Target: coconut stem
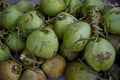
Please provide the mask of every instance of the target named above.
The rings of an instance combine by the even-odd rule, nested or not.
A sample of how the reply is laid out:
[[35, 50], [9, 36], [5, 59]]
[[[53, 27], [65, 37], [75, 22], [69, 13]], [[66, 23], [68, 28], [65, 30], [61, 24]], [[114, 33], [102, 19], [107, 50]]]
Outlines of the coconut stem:
[[4, 49], [5, 48], [1, 40], [0, 41], [0, 48]]
[[93, 34], [98, 40], [99, 36], [105, 37], [103, 33], [100, 31], [104, 31], [99, 27], [101, 26], [98, 26], [100, 21], [99, 22], [98, 15], [98, 11], [99, 13], [98, 7], [94, 6], [92, 6], [91, 8], [90, 6], [89, 12], [90, 14], [89, 15], [91, 19], [91, 23], [90, 24], [93, 29]]
[[20, 58], [21, 59], [23, 64], [29, 66], [33, 67], [35, 69], [39, 67], [43, 62], [42, 60], [40, 61], [39, 61], [35, 58], [30, 58], [25, 55], [21, 55]]
[[[11, 58], [11, 59], [20, 65], [27, 69], [29, 69], [38, 73], [38, 74], [42, 74], [39, 72], [35, 70], [39, 68], [35, 67], [36, 68], [33, 67], [24, 65], [24, 64], [15, 59], [12, 55], [8, 54]], [[42, 64], [42, 63], [41, 62], [41, 64]]]
[[7, 1], [5, 0], [1, 0], [0, 3], [0, 9], [2, 9], [2, 10], [6, 8], [8, 5]]
[[5, 29], [1, 29], [3, 30], [0, 30], [0, 40], [5, 38], [3, 37], [8, 34], [7, 30], [6, 32]]
[[69, 12], [69, 11], [71, 7], [70, 5], [71, 5], [72, 0], [69, 0], [68, 4], [66, 6], [66, 11], [64, 12]]

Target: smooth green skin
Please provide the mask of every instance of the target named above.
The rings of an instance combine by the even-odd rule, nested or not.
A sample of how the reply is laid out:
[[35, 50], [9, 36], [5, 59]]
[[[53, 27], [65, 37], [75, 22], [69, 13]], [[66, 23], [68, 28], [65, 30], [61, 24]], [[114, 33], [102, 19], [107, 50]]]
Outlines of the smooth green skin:
[[58, 37], [59, 39], [63, 39], [63, 35], [65, 31], [65, 30], [68, 26], [69, 25], [76, 22], [77, 20], [75, 17], [65, 12], [61, 12], [61, 13], [57, 15], [57, 20], [56, 18], [55, 24], [53, 28], [53, 29]]
[[85, 16], [89, 15], [89, 8], [93, 6], [97, 6], [99, 11], [102, 11], [104, 9], [104, 5], [102, 1], [103, 0], [84, 0], [82, 6], [81, 13]]
[[77, 16], [79, 15], [81, 9], [81, 5], [80, 0], [64, 0], [65, 3], [67, 8], [67, 13], [68, 13], [76, 17]]
[[55, 16], [61, 12], [65, 10], [65, 4], [63, 0], [41, 0], [40, 3], [40, 11], [45, 14], [49, 16]]
[[50, 58], [54, 56], [55, 56], [56, 53], [58, 49], [59, 43], [58, 44], [58, 39], [56, 35], [52, 29], [50, 28], [43, 28], [45, 29], [37, 30], [33, 31], [28, 37], [26, 43], [26, 48], [32, 53], [36, 56], [43, 58]]
[[114, 8], [113, 8], [106, 12], [106, 14], [104, 14], [103, 19], [104, 26], [107, 30], [109, 33], [116, 34], [120, 35], [120, 25], [119, 27], [120, 23], [120, 7], [116, 7]]
[[16, 52], [21, 52], [25, 47], [25, 39], [20, 36], [19, 37], [17, 32], [13, 32], [9, 34], [8, 33], [7, 39], [6, 37], [5, 42], [10, 49], [15, 52], [18, 51]]
[[29, 1], [25, 0], [21, 0], [12, 5], [16, 5], [19, 9], [20, 11], [24, 12], [24, 13], [29, 11], [33, 9], [33, 7], [31, 3]]
[[67, 67], [65, 78], [67, 78], [64, 80], [96, 80], [97, 78], [97, 74], [94, 74], [91, 72], [87, 70], [91, 70], [86, 66], [86, 67], [82, 64], [80, 62], [76, 62], [71, 64]]
[[0, 62], [1, 62], [11, 59], [10, 55], [11, 55], [10, 49], [8, 47], [8, 45], [7, 47], [4, 43], [3, 45], [0, 45]]
[[86, 62], [88, 63], [90, 67], [97, 71], [106, 71], [113, 65], [115, 58], [115, 54], [116, 56], [115, 50], [111, 43], [103, 38], [98, 38], [100, 39], [96, 42], [94, 41], [90, 41], [87, 45], [85, 49], [85, 52], [84, 53]]
[[43, 71], [41, 70], [37, 70], [36, 72], [29, 69], [26, 69], [23, 73], [20, 79], [21, 80], [46, 80], [46, 77]]
[[23, 32], [32, 31], [32, 30], [40, 28], [43, 23], [43, 20], [37, 15], [37, 11], [35, 10], [31, 10], [33, 11], [30, 11], [22, 15], [18, 20], [17, 25], [21, 28]]
[[89, 24], [85, 22], [80, 21], [78, 22], [77, 22], [73, 24], [69, 25], [70, 26], [66, 28], [68, 29], [66, 29], [63, 37], [63, 48], [64, 50], [77, 51], [82, 51], [87, 43], [89, 38], [90, 38], [91, 34], [91, 29]]
[[17, 7], [13, 5], [8, 6], [3, 12], [2, 12], [0, 16], [1, 16], [0, 19], [0, 24], [5, 28], [9, 30], [11, 29], [15, 29], [16, 28], [18, 19], [23, 13], [19, 11]]

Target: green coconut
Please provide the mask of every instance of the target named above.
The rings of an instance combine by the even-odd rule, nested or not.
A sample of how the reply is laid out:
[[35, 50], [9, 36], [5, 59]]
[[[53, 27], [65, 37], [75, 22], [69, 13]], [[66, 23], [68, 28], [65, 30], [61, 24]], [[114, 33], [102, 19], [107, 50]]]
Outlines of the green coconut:
[[38, 29], [42, 27], [43, 21], [38, 15], [36, 10], [32, 10], [24, 14], [18, 19], [17, 26], [21, 28], [20, 29], [23, 31], [21, 32], [30, 32], [35, 29]]
[[89, 42], [86, 47], [85, 50], [85, 52], [84, 53], [86, 62], [88, 63], [90, 67], [97, 71], [106, 71], [110, 69], [110, 68], [113, 64], [115, 60], [115, 54], [116, 56], [115, 50], [111, 43], [107, 40], [103, 38], [100, 38], [96, 41], [93, 40], [89, 41]]
[[65, 4], [63, 0], [41, 0], [40, 3], [40, 11], [45, 14], [49, 16], [55, 16], [61, 12], [65, 10]]
[[83, 65], [83, 64], [79, 62], [75, 62], [75, 63], [70, 64], [67, 68], [65, 76], [65, 80], [97, 80], [97, 73], [91, 70], [87, 65]]
[[63, 35], [65, 31], [66, 28], [70, 26], [69, 25], [76, 22], [77, 20], [75, 17], [70, 14], [65, 12], [62, 12], [57, 15], [57, 19], [55, 20], [55, 24], [53, 28], [53, 29], [58, 37], [59, 39], [63, 39]]
[[63, 49], [65, 50], [78, 51], [82, 51], [86, 45], [91, 35], [91, 29], [89, 24], [85, 22], [80, 21], [78, 22], [77, 22], [73, 24], [69, 25], [65, 31], [63, 38]]
[[19, 35], [18, 34], [17, 32], [12, 32], [8, 34], [5, 40], [5, 42], [10, 49], [15, 52], [18, 51], [16, 52], [21, 52], [25, 47], [25, 39], [23, 38]]
[[115, 7], [113, 8], [112, 8], [104, 14], [103, 19], [104, 26], [107, 30], [109, 33], [114, 34], [120, 35], [120, 25], [119, 27], [120, 23], [120, 7]]
[[23, 13], [20, 11], [19, 10], [16, 6], [12, 5], [9, 6], [5, 9], [4, 10], [1, 14], [0, 17], [1, 15], [0, 19], [0, 23], [4, 28], [9, 30], [12, 29], [16, 29], [17, 25], [17, 22], [19, 18]]
[[81, 4], [80, 0], [64, 0], [66, 5], [66, 9], [67, 13], [68, 13], [76, 17], [80, 14], [81, 8]]
[[0, 43], [0, 62], [6, 61], [10, 59], [12, 58], [9, 56], [11, 56], [11, 52], [7, 45], [3, 43]]
[[33, 7], [31, 3], [29, 1], [25, 0], [21, 0], [17, 2], [12, 5], [16, 5], [20, 11], [24, 12], [25, 13], [33, 9]]
[[54, 31], [50, 28], [43, 28], [45, 29], [35, 30], [32, 32], [30, 34], [27, 38], [26, 43], [26, 47], [28, 50], [29, 51], [36, 56], [43, 58], [50, 58], [54, 56], [55, 56], [56, 53], [58, 49], [59, 43], [58, 44], [58, 39]]

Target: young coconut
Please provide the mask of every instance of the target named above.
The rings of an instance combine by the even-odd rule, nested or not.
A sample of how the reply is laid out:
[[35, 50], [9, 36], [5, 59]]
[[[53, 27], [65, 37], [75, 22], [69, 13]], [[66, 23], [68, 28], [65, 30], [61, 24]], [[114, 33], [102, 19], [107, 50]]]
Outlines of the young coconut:
[[65, 78], [65, 80], [97, 80], [97, 72], [92, 71], [88, 66], [84, 64], [83, 66], [83, 64], [79, 62], [77, 62], [70, 64], [67, 68]]
[[104, 14], [103, 19], [104, 26], [107, 30], [109, 33], [120, 35], [120, 26], [119, 28], [120, 22], [120, 7], [115, 7], [111, 9]]
[[4, 10], [1, 14], [0, 17], [1, 15], [0, 19], [0, 23], [4, 28], [8, 30], [12, 29], [16, 29], [17, 23], [17, 22], [19, 18], [23, 13], [19, 11], [19, 10], [16, 6], [12, 5], [9, 6], [5, 9]]
[[45, 73], [40, 69], [33, 71], [29, 69], [26, 69], [21, 76], [20, 80], [47, 80], [46, 77]]
[[11, 59], [11, 58], [10, 55], [11, 57], [11, 52], [7, 45], [6, 45], [0, 41], [0, 62], [1, 62]]
[[95, 42], [95, 40], [88, 41], [90, 42], [88, 43], [85, 49], [85, 52], [84, 53], [86, 62], [88, 63], [91, 68], [97, 71], [107, 71], [109, 68], [110, 70], [110, 68], [113, 64], [115, 60], [115, 54], [116, 56], [115, 50], [111, 43], [107, 40], [103, 38], [98, 38]]
[[10, 49], [14, 52], [21, 52], [25, 47], [25, 39], [20, 36], [17, 32], [12, 32], [8, 34], [5, 40], [5, 42]]
[[30, 32], [35, 29], [38, 29], [42, 27], [43, 21], [38, 15], [36, 10], [31, 10], [33, 11], [30, 11], [24, 14], [18, 19], [17, 26], [19, 26], [20, 30], [23, 32]]
[[66, 12], [76, 17], [80, 14], [81, 7], [81, 3], [80, 0], [64, 0], [64, 1], [66, 5]]
[[19, 80], [22, 70], [22, 66], [14, 61], [12, 60], [7, 60], [9, 61], [4, 61], [0, 63], [0, 71], [1, 77], [0, 75], [0, 80]]
[[42, 68], [44, 72], [45, 72], [48, 77], [53, 78], [58, 78], [62, 76], [65, 70], [67, 62], [66, 64], [66, 62], [64, 58], [65, 57], [60, 56], [62, 55], [57, 54], [57, 55], [49, 59], [48, 58], [44, 64], [43, 62]]
[[58, 44], [58, 39], [54, 31], [50, 28], [42, 28], [44, 29], [36, 30], [35, 30], [32, 32], [30, 34], [27, 38], [26, 43], [26, 47], [30, 53], [31, 53], [36, 56], [43, 58], [50, 58], [54, 56], [55, 56], [56, 53], [58, 49], [59, 43]]
[[16, 5], [19, 9], [21, 11], [25, 13], [33, 9], [33, 7], [31, 3], [29, 1], [25, 0], [21, 0], [17, 2], [12, 5]]
[[45, 14], [49, 16], [55, 16], [61, 12], [65, 10], [65, 4], [63, 0], [40, 0], [40, 11]]
[[77, 22], [73, 24], [69, 25], [70, 26], [66, 28], [63, 38], [63, 49], [65, 50], [78, 51], [82, 51], [87, 43], [91, 35], [91, 29], [89, 24], [85, 22], [80, 21], [78, 22]]
[[55, 20], [55, 24], [53, 28], [53, 29], [58, 37], [59, 39], [63, 39], [63, 35], [65, 31], [66, 28], [71, 24], [76, 22], [77, 20], [75, 17], [65, 12], [62, 12], [57, 15], [57, 19]]

